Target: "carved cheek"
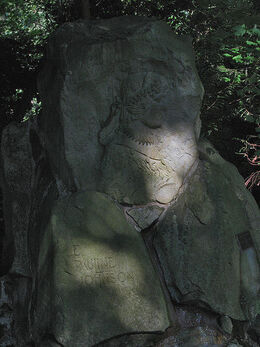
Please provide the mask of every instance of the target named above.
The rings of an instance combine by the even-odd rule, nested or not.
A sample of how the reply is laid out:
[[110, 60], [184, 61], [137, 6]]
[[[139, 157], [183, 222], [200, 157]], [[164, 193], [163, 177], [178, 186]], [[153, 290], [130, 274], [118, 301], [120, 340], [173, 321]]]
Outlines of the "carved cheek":
[[162, 124], [162, 122], [163, 116], [161, 112], [155, 111], [157, 112], [152, 112], [148, 114], [147, 113], [143, 119], [142, 118], [142, 123], [148, 127], [152, 129], [160, 128]]

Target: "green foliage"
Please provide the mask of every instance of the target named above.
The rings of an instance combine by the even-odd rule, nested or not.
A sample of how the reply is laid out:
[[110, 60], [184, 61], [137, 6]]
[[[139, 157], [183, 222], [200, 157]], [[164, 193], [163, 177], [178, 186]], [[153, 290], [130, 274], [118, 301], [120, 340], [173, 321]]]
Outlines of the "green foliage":
[[26, 113], [23, 118], [22, 122], [25, 122], [32, 118], [38, 116], [41, 110], [41, 103], [35, 96], [31, 101], [31, 107]]
[[22, 120], [32, 107], [32, 101], [37, 98], [36, 77], [46, 41], [50, 34], [57, 26], [57, 22], [51, 11], [57, 0], [37, 0], [27, 0], [23, 1], [19, 0], [1, 0], [0, 7], [0, 75], [2, 82], [0, 89], [0, 109], [2, 117], [1, 122], [3, 126], [12, 120]]
[[2, 1], [0, 9], [1, 17], [1, 36], [4, 38], [20, 39], [24, 40], [28, 37], [34, 45], [42, 44], [43, 41], [47, 38], [49, 34], [49, 30], [50, 26], [54, 21], [46, 16], [45, 7], [43, 2], [36, 2], [32, 0], [22, 1]]
[[229, 41], [222, 44], [221, 50], [223, 57], [224, 66], [222, 65], [225, 69], [218, 69], [221, 73], [218, 78], [230, 84], [230, 88], [234, 89], [231, 96], [235, 97], [236, 102], [233, 108], [233, 115], [240, 117], [246, 121], [258, 125], [260, 122], [260, 108], [259, 110], [260, 100], [259, 98], [260, 94], [259, 84], [260, 80], [260, 53], [259, 55], [260, 43], [258, 35], [255, 32], [255, 27], [247, 29], [245, 25], [241, 25], [238, 32], [238, 26], [235, 27], [234, 33], [235, 37], [230, 36]]

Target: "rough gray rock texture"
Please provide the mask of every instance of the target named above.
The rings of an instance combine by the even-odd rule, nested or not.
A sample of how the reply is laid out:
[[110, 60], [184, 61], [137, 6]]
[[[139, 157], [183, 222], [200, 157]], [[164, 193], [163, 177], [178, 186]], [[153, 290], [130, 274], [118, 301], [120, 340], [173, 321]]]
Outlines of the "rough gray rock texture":
[[[260, 222], [258, 206], [244, 186], [243, 178], [239, 175], [235, 167], [221, 158], [217, 151], [204, 139], [200, 144], [201, 160], [197, 169], [188, 182], [187, 186], [176, 202], [169, 207], [163, 219], [158, 223], [154, 240], [154, 246], [158, 254], [165, 276], [167, 284], [173, 298], [181, 302], [193, 302], [238, 320], [254, 320], [259, 313], [260, 303], [260, 282], [258, 258], [260, 254]], [[251, 233], [252, 243], [244, 251], [239, 244], [238, 235], [247, 231]], [[179, 291], [176, 296], [176, 286]]]
[[[12, 266], [9, 272], [25, 276], [30, 276], [30, 261], [28, 251], [27, 233], [28, 229], [30, 209], [31, 189], [34, 167], [31, 158], [31, 149], [29, 139], [29, 129], [21, 124], [17, 124], [13, 122], [8, 125], [2, 132], [1, 155], [4, 159], [1, 164], [2, 165], [1, 176], [4, 200], [4, 214], [6, 228], [8, 232], [6, 235], [3, 252], [3, 257], [8, 265]], [[13, 253], [14, 255], [13, 259], [9, 259]]]
[[187, 329], [183, 329], [179, 331], [173, 332], [169, 332], [169, 336], [164, 338], [154, 346], [158, 347], [224, 347], [227, 345], [228, 339], [226, 336], [220, 333], [216, 330], [208, 327], [204, 327], [194, 327]]
[[150, 261], [149, 256], [141, 236], [128, 224], [122, 211], [112, 200], [102, 193], [87, 191], [73, 194], [57, 203], [51, 214], [51, 218], [40, 248], [38, 267], [37, 296], [34, 313], [35, 340], [40, 342], [45, 333], [47, 327], [61, 345], [68, 346], [91, 346], [113, 337], [134, 332], [147, 332], [164, 331], [169, 325], [167, 311], [159, 280]]
[[11, 280], [6, 275], [0, 279], [0, 346], [5, 347], [9, 347], [14, 345], [15, 341], [13, 329], [14, 318], [13, 307], [12, 293]]
[[140, 231], [149, 227], [155, 222], [157, 221], [164, 210], [165, 209], [161, 206], [155, 205], [146, 205], [148, 206], [140, 207], [135, 207], [127, 208], [125, 209], [126, 213], [126, 216], [129, 216], [129, 222], [132, 222], [137, 230]]
[[[1, 254], [1, 268], [6, 270], [8, 274], [8, 286], [12, 303], [9, 307], [10, 315], [14, 318], [11, 325], [12, 337], [15, 341], [15, 346], [22, 347], [30, 340], [30, 326], [29, 319], [33, 288], [36, 280], [36, 267], [43, 230], [49, 217], [49, 212], [54, 202], [58, 197], [58, 191], [43, 149], [37, 135], [37, 125], [34, 121], [25, 124], [11, 123], [3, 130], [1, 142], [1, 188], [3, 192], [3, 206], [6, 230], [3, 245], [3, 254]], [[0, 318], [0, 324], [2, 324], [2, 318]]]
[[160, 336], [163, 335], [158, 333], [156, 334], [152, 334], [148, 333], [144, 334], [139, 333], [141, 334], [131, 334], [118, 337], [108, 340], [96, 345], [95, 347], [116, 347], [114, 346], [121, 347], [141, 347], [139, 346], [146, 347], [150, 347], [155, 345], [156, 341], [160, 340]]
[[232, 320], [231, 321], [230, 317], [224, 315], [220, 317], [219, 323], [221, 327], [226, 333], [231, 334], [232, 334], [233, 327]]
[[[230, 332], [241, 341], [247, 339], [246, 332], [251, 329], [259, 337], [259, 294], [260, 284], [259, 259], [260, 241], [259, 210], [234, 166], [224, 161], [207, 141], [199, 140], [200, 128], [199, 115], [203, 89], [196, 71], [190, 39], [174, 35], [169, 27], [161, 21], [140, 17], [124, 17], [105, 20], [81, 21], [63, 24], [50, 39], [45, 66], [39, 78], [39, 88], [44, 109], [39, 118], [23, 124], [10, 123], [2, 133], [0, 159], [4, 214], [6, 228], [1, 268], [7, 273], [1, 280], [0, 327], [4, 334], [1, 344], [14, 343], [16, 347], [42, 346], [86, 347], [99, 346], [104, 347], [170, 345], [183, 346], [222, 345], [231, 339]], [[171, 324], [178, 326], [177, 332], [166, 335], [163, 331]]]

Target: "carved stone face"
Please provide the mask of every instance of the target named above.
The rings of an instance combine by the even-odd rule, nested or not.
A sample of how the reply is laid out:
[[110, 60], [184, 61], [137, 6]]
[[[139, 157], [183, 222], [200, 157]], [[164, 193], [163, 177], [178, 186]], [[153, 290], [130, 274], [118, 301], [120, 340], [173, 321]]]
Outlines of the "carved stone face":
[[126, 81], [121, 89], [121, 95], [112, 106], [109, 121], [99, 134], [99, 141], [105, 146], [105, 150], [102, 164], [102, 176], [101, 189], [120, 202], [131, 204], [142, 204], [155, 201], [162, 203], [168, 203], [175, 197], [185, 177], [197, 158], [196, 140], [194, 123], [199, 111], [200, 102], [199, 98], [178, 96], [177, 90], [166, 77], [153, 73], [133, 75]]
[[153, 202], [167, 203], [174, 199], [191, 167], [196, 161], [197, 156], [196, 143], [199, 133], [199, 112], [203, 89], [197, 73], [191, 41], [187, 38], [175, 35], [167, 24], [153, 19], [125, 17], [124, 21], [125, 25], [123, 30], [117, 18], [98, 23], [94, 22], [80, 22], [75, 25], [73, 33], [68, 38], [63, 30], [60, 31], [60, 45], [58, 50], [49, 49], [49, 62], [41, 75], [40, 88], [45, 103], [44, 114], [40, 126], [43, 134], [47, 134], [43, 142], [49, 154], [52, 171], [56, 177], [60, 177], [60, 192], [68, 186], [70, 191], [76, 190], [94, 190], [108, 194], [117, 201], [138, 205]]

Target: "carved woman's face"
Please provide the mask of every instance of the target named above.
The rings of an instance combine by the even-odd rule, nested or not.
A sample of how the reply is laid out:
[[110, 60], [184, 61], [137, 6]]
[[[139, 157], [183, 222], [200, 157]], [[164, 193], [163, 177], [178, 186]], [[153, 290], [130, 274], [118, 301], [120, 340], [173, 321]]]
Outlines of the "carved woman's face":
[[[108, 141], [104, 141], [106, 145], [105, 155], [102, 164], [102, 190], [121, 202], [132, 204], [142, 204], [154, 201], [162, 203], [168, 203], [174, 198], [183, 182], [184, 178], [197, 158], [196, 138], [194, 129], [195, 117], [187, 112], [188, 104], [188, 98], [176, 97], [176, 91], [163, 76], [149, 74], [142, 80], [142, 88], [135, 89], [133, 84], [138, 84], [133, 78], [124, 89], [124, 94], [117, 103], [117, 109], [111, 117], [111, 130], [107, 131]], [[105, 138], [105, 129], [103, 133]]]

